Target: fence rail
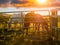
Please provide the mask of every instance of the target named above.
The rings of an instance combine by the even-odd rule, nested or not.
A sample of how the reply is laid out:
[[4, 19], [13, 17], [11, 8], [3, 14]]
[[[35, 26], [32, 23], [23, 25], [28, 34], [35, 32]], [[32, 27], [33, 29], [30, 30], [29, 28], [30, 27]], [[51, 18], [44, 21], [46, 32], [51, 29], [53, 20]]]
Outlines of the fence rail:
[[[20, 41], [28, 39], [27, 40], [40, 41], [41, 42], [41, 41], [45, 41], [48, 40], [50, 38], [55, 36], [56, 39], [56, 34], [57, 34], [57, 31], [58, 29], [57, 29], [58, 27], [52, 27], [54, 29], [54, 31], [56, 34], [54, 34], [54, 36], [52, 36], [51, 22], [50, 21], [52, 21], [50, 20], [50, 15], [48, 16], [48, 18], [47, 17], [44, 17], [44, 18], [47, 18], [46, 22], [47, 22], [47, 25], [48, 27], [46, 28], [46, 27], [45, 27], [46, 25], [45, 26], [44, 25], [42, 26], [42, 24], [39, 25], [38, 27], [38, 24], [36, 25], [36, 23], [44, 22], [44, 21], [28, 21], [28, 22], [26, 22], [26, 23], [30, 23], [30, 26], [27, 27], [24, 27], [24, 23], [25, 23], [25, 21], [24, 21], [24, 15], [23, 14], [20, 14], [21, 17], [19, 17], [19, 14], [18, 17], [11, 17], [11, 18], [9, 18], [9, 19], [8, 18], [3, 18], [3, 20], [5, 20], [8, 19], [7, 21], [0, 21], [0, 42], [2, 40], [3, 43], [6, 43], [4, 44], [5, 45], [5, 44], [7, 45], [10, 44], [11, 45], [11, 44], [14, 45], [16, 43], [16, 41], [20, 39]], [[28, 29], [24, 29], [24, 28], [28, 28]], [[49, 28], [47, 29], [47, 28]], [[23, 11], [22, 11], [23, 12]], [[48, 12], [49, 12], [49, 11]], [[20, 12], [21, 13], [21, 12]], [[28, 18], [28, 17], [27, 17]], [[21, 38], [21, 39], [20, 38]], [[13, 42], [13, 43], [12, 42]]]

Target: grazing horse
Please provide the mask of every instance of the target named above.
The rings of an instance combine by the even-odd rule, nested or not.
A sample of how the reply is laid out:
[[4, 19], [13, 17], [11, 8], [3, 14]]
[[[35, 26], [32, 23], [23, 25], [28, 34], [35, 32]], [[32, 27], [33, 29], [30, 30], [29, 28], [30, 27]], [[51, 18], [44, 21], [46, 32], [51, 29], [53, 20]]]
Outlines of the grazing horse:
[[42, 22], [41, 23], [43, 30], [46, 29], [44, 30], [48, 30], [48, 23], [46, 19], [42, 18]]
[[30, 23], [32, 23], [34, 19], [34, 14], [35, 16], [34, 12], [30, 11], [32, 12], [26, 14], [24, 18], [24, 26], [23, 30], [25, 30], [26, 28], [27, 32], [28, 34], [28, 29], [30, 25]]
[[40, 23], [41, 19], [41, 16], [39, 14], [35, 14], [34, 17], [34, 21], [35, 27], [35, 31], [38, 30], [39, 32], [40, 25], [41, 21]]
[[[39, 41], [42, 41], [45, 45], [45, 41], [46, 41], [51, 38], [49, 38], [50, 34], [48, 28], [48, 22], [45, 20], [47, 19], [45, 19], [39, 14], [35, 14], [34, 18], [35, 24], [34, 22], [35, 26], [35, 34], [39, 36], [36, 37], [39, 37], [35, 39], [42, 39]], [[40, 29], [42, 25], [42, 30], [40, 30]], [[41, 26], [40, 27], [40, 25], [41, 25]]]
[[41, 24], [42, 26], [43, 31], [44, 29], [47, 30], [48, 30], [48, 24], [46, 20], [47, 19], [45, 19], [39, 14], [35, 14], [34, 18], [35, 24], [35, 30], [38, 30], [38, 32]]
[[[27, 13], [24, 18], [24, 29], [23, 30], [27, 29], [26, 30], [28, 31], [28, 29], [30, 25], [30, 23], [33, 23], [36, 31], [37, 29], [39, 32], [40, 26], [41, 25], [42, 25], [42, 29], [48, 30], [48, 24], [44, 18], [39, 14], [35, 14], [34, 12], [29, 12], [31, 13]], [[28, 33], [28, 32], [27, 32], [27, 33]]]

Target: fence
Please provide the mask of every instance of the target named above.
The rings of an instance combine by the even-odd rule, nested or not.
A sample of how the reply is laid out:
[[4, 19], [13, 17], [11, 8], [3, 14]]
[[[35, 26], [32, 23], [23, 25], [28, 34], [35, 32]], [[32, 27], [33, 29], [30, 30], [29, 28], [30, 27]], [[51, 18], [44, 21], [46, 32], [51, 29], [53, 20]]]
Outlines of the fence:
[[[36, 21], [33, 21], [33, 22], [29, 21], [30, 24], [30, 26], [27, 27], [24, 27], [24, 17], [25, 17], [25, 13], [28, 13], [29, 11], [27, 12], [27, 11], [22, 11], [17, 13], [17, 14], [14, 13], [10, 18], [8, 18], [9, 19], [8, 21], [0, 21], [0, 31], [1, 33], [0, 33], [0, 38], [1, 40], [0, 41], [2, 41], [3, 43], [1, 43], [5, 45], [5, 44], [8, 45], [9, 43], [10, 45], [14, 45], [15, 43], [17, 43], [17, 40], [20, 40], [20, 43], [24, 42], [24, 45], [26, 43], [27, 40], [30, 40], [30, 41], [40, 41], [41, 43], [42, 41], [44, 42], [47, 41], [49, 38], [54, 37], [52, 36], [52, 30], [51, 30], [51, 22], [50, 22], [51, 20], [50, 19], [51, 16], [50, 16], [50, 11], [44, 10], [43, 11], [47, 11], [49, 14], [47, 16], [43, 16], [44, 19], [46, 19], [46, 21], [48, 25], [48, 29], [45, 28], [43, 29], [43, 27], [44, 25], [42, 26], [42, 24], [40, 24], [41, 25], [37, 24], [37, 25], [39, 25], [39, 27], [35, 25], [36, 24]], [[57, 33], [56, 33], [57, 32], [57, 29], [55, 29], [54, 33], [55, 32], [54, 35], [55, 35], [55, 38]], [[3, 20], [6, 20], [7, 18], [2, 18]], [[24, 29], [24, 28], [28, 28], [28, 29]], [[40, 21], [37, 22], [38, 24]], [[29, 17], [27, 17], [29, 19]], [[35, 11], [38, 12], [38, 11]], [[28, 22], [25, 22], [28, 23]], [[18, 13], [20, 13], [18, 14]], [[56, 27], [57, 28], [57, 27]], [[24, 41], [25, 41], [25, 42]], [[12, 43], [13, 42], [13, 43]], [[21, 44], [20, 45], [21, 45]]]

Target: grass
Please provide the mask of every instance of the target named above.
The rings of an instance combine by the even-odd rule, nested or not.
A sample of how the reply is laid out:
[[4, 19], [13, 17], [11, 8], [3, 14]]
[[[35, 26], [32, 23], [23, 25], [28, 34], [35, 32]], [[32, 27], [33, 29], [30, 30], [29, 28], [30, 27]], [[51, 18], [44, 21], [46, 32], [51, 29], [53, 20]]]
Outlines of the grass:
[[[17, 30], [19, 30], [21, 26], [21, 24], [17, 24], [19, 23], [15, 24], [11, 24], [11, 28]], [[31, 33], [36, 31], [32, 28], [30, 28], [34, 26], [31, 24], [28, 32], [29, 35], [32, 35]], [[5, 27], [7, 26], [3, 26], [6, 24], [0, 24], [0, 29], [3, 29]], [[60, 41], [60, 31], [58, 31], [58, 35], [59, 35], [58, 41]], [[58, 28], [60, 28], [60, 22], [58, 22]], [[40, 33], [42, 37], [43, 34], [44, 33]], [[33, 36], [37, 36], [35, 35], [33, 33]], [[40, 28], [41, 30], [43, 29], [41, 28]], [[27, 30], [23, 31], [26, 32], [26, 31]], [[7, 27], [8, 29], [8, 24]], [[60, 42], [58, 42], [59, 43], [60, 45]], [[36, 33], [37, 35], [37, 32]], [[26, 34], [25, 35], [26, 37]], [[45, 33], [45, 35], [46, 35], [46, 34]], [[20, 40], [20, 39], [19, 38], [19, 40]]]

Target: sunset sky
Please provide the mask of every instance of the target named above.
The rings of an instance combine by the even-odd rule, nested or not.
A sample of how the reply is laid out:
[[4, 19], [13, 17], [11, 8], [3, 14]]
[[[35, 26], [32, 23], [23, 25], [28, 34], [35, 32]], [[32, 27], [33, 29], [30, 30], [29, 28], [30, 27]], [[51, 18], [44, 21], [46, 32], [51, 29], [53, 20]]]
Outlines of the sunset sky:
[[[18, 3], [22, 4], [27, 2], [28, 1], [30, 0], [0, 0], [0, 4], [2, 4], [6, 3], [10, 1], [12, 3]], [[55, 0], [53, 1], [58, 1], [59, 3], [60, 0]]]
[[[41, 8], [37, 9], [39, 8], [29, 8], [31, 9], [22, 7], [16, 8], [15, 6], [11, 7], [11, 4], [21, 4], [19, 5], [27, 3], [29, 1], [27, 0], [0, 0], [0, 12], [4, 12], [15, 11], [20, 11], [33, 10], [41, 10]], [[57, 3], [52, 4], [52, 6], [56, 6], [54, 7], [60, 6], [60, 0], [54, 0], [54, 2], [59, 2]], [[52, 9], [50, 8], [44, 8], [45, 10], [48, 9]], [[60, 14], [60, 10], [59, 13], [57, 14]], [[1, 6], [2, 4], [2, 8]], [[24, 6], [26, 5], [22, 5]], [[51, 1], [52, 0], [50, 0], [50, 1]], [[5, 4], [6, 4], [6, 5], [5, 6]], [[30, 4], [30, 6], [31, 6], [31, 5]], [[48, 4], [48, 6], [49, 6], [49, 5]], [[42, 7], [42, 9], [43, 9], [43, 8]]]

